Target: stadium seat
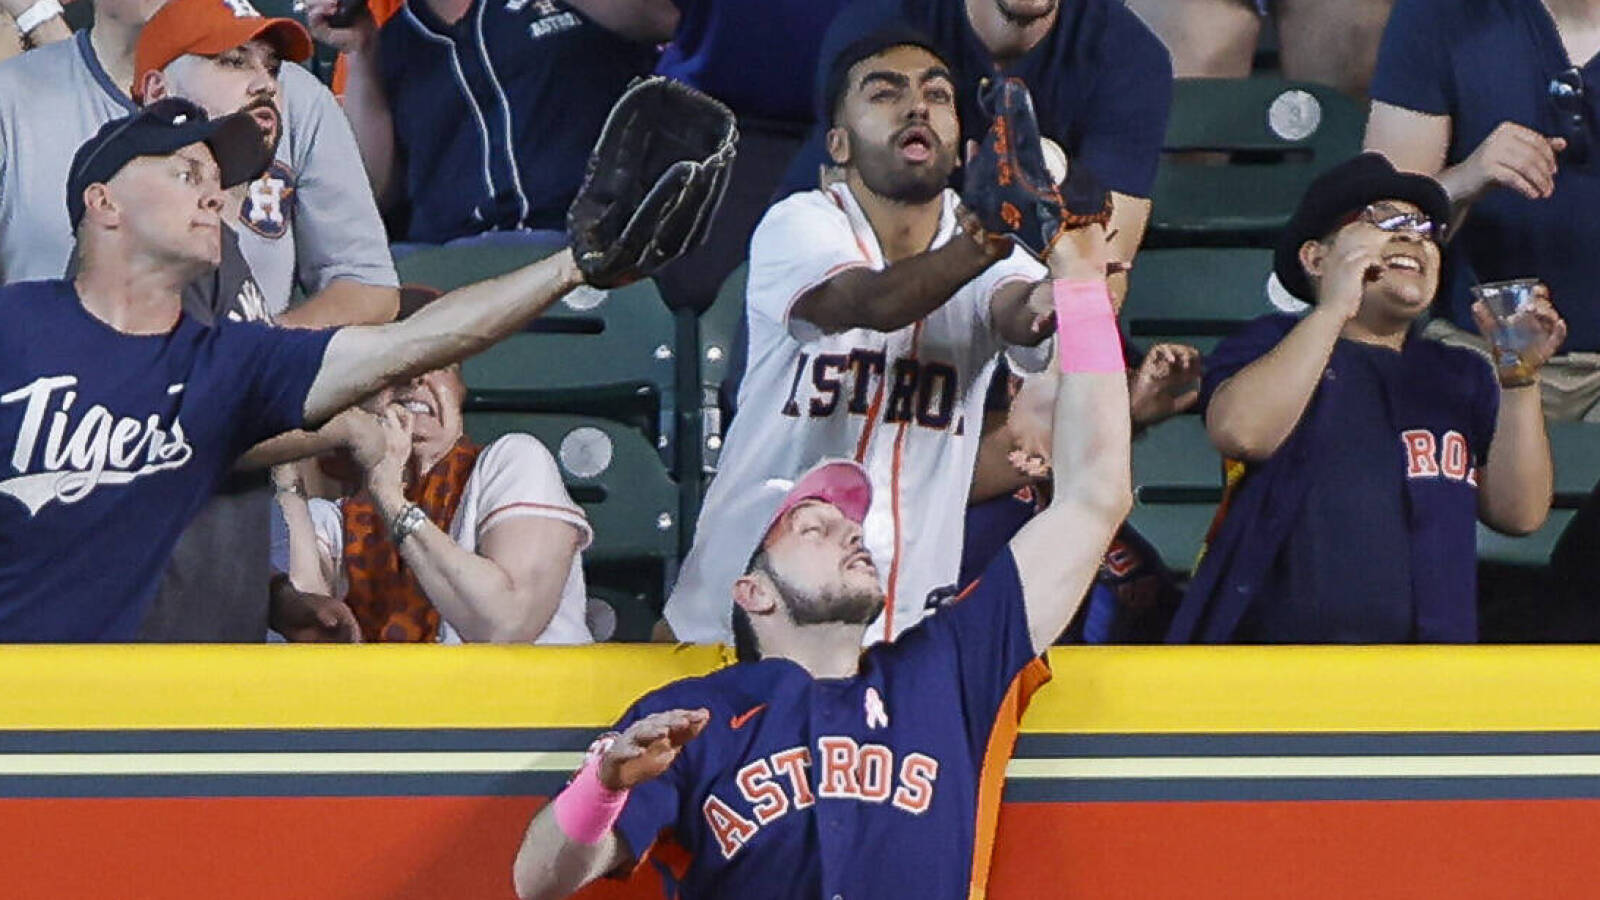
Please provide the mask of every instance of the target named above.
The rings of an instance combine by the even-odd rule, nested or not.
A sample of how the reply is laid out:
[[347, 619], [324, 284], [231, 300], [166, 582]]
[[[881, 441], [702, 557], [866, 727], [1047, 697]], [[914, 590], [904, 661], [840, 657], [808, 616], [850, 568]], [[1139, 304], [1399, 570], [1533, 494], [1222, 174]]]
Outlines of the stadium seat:
[[1238, 79], [1178, 79], [1161, 163], [1153, 192], [1153, 210], [1147, 242], [1150, 246], [1217, 245], [1268, 246], [1290, 215], [1307, 184], [1324, 169], [1359, 152], [1366, 114], [1359, 104], [1329, 87], [1271, 77]]
[[1554, 422], [1547, 425], [1551, 443], [1555, 482], [1555, 498], [1549, 519], [1541, 529], [1527, 537], [1515, 537], [1499, 534], [1480, 524], [1477, 543], [1480, 561], [1505, 566], [1542, 568], [1548, 564], [1551, 554], [1562, 532], [1600, 479], [1600, 425], [1580, 422]]
[[615, 617], [613, 640], [647, 640], [664, 600], [666, 580], [675, 563], [680, 535], [678, 487], [654, 449], [641, 433], [623, 424], [604, 418], [524, 412], [467, 412], [466, 429], [474, 440], [485, 444], [510, 431], [535, 435], [557, 459], [567, 490], [584, 509], [594, 532], [594, 541], [584, 553], [585, 570], [590, 596], [608, 605]]
[[1133, 444], [1133, 468], [1136, 504], [1128, 520], [1155, 547], [1168, 567], [1177, 572], [1190, 572], [1222, 494], [1221, 460], [1206, 434], [1202, 420], [1198, 415], [1181, 415], [1153, 428]]
[[745, 300], [748, 265], [742, 264], [726, 278], [713, 304], [699, 316], [698, 351], [702, 420], [702, 471], [708, 476], [716, 471], [725, 425], [720, 391], [731, 371]]
[[1186, 248], [1178, 249], [1151, 249], [1140, 252], [1130, 277], [1128, 297], [1121, 313], [1130, 336], [1144, 343], [1177, 342], [1195, 346], [1206, 352], [1246, 321], [1274, 310], [1266, 298], [1265, 285], [1272, 266], [1271, 251], [1252, 248]]
[[[675, 322], [649, 280], [611, 291], [579, 288], [514, 336], [467, 360], [462, 368], [469, 391], [468, 408], [477, 410], [528, 411], [602, 415], [637, 426], [666, 450], [672, 430], [669, 426], [674, 405]], [[529, 248], [475, 246], [426, 250], [397, 261], [401, 283], [425, 285], [446, 291], [511, 271], [539, 259], [546, 252]]]

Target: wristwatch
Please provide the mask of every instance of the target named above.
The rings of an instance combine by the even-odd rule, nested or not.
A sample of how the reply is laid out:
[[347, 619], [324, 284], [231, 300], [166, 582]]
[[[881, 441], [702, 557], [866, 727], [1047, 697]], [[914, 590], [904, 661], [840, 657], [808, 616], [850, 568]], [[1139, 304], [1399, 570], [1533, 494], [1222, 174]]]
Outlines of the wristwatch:
[[63, 14], [64, 10], [59, 0], [38, 0], [34, 4], [15, 18], [16, 27], [24, 36], [51, 19]]
[[390, 524], [390, 530], [393, 542], [397, 548], [408, 536], [428, 521], [427, 516], [417, 504], [410, 503], [396, 515]]

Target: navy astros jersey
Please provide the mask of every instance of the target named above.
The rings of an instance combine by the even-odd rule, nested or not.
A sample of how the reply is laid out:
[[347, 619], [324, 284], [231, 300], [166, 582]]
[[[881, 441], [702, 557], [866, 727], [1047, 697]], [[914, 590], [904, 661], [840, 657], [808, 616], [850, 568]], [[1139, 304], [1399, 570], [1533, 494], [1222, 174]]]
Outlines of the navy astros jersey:
[[[1169, 641], [1326, 643], [1467, 642], [1476, 640], [1476, 536], [1478, 472], [1486, 460], [1498, 413], [1499, 388], [1489, 364], [1476, 353], [1421, 337], [1415, 327], [1400, 351], [1339, 339], [1304, 415], [1270, 459], [1247, 465], [1169, 632]], [[1286, 314], [1258, 318], [1219, 346], [1207, 361], [1199, 405], [1203, 413], [1219, 385], [1276, 346], [1301, 320]]]
[[913, 896], [922, 900], [965, 897], [985, 880], [1002, 779], [1022, 711], [1033, 691], [1050, 677], [1043, 659], [1033, 653], [1016, 565], [1008, 548], [961, 597], [906, 632], [893, 644], [879, 643], [863, 653], [859, 674], [849, 679], [815, 679], [795, 662], [776, 658], [729, 667], [707, 676], [675, 682], [641, 699], [618, 723], [619, 730], [645, 715], [667, 710], [707, 708], [712, 719], [662, 776], [634, 787], [616, 827], [637, 859], [651, 856], [687, 897], [857, 899]]

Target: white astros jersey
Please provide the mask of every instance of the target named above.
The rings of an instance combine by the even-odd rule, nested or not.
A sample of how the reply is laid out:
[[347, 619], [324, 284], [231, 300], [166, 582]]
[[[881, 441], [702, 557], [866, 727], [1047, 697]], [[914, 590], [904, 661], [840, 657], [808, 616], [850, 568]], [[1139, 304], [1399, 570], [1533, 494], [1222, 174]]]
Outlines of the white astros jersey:
[[[720, 464], [698, 521], [695, 539], [664, 612], [678, 639], [693, 642], [731, 642], [732, 586], [757, 546], [766, 513], [757, 488], [769, 479], [794, 479], [824, 457], [859, 460], [873, 478], [873, 505], [864, 524], [865, 540], [883, 578], [889, 606], [868, 632], [867, 643], [900, 633], [920, 620], [930, 594], [953, 587], [958, 574], [966, 500], [981, 431], [984, 396], [1002, 342], [991, 325], [990, 301], [1001, 284], [1043, 279], [1046, 269], [1021, 250], [988, 269], [923, 320], [891, 333], [859, 328], [831, 335], [789, 315], [794, 301], [849, 267], [885, 268], [876, 236], [845, 184], [792, 195], [769, 209], [752, 237], [747, 298], [749, 362]], [[956, 193], [945, 190], [940, 225], [931, 248], [942, 246], [955, 232]], [[1011, 354], [1023, 370], [1038, 370], [1047, 362], [1048, 349], [1026, 348]]]

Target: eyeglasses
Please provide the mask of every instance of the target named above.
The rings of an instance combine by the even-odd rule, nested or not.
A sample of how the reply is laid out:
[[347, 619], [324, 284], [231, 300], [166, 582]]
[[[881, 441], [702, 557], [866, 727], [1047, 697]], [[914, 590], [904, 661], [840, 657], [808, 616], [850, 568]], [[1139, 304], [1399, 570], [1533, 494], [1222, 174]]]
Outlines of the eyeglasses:
[[1567, 144], [1561, 155], [1568, 162], [1578, 165], [1587, 163], [1590, 147], [1587, 94], [1581, 69], [1574, 67], [1559, 73], [1550, 80], [1546, 91], [1557, 113], [1558, 127]]
[[1410, 211], [1386, 202], [1376, 202], [1368, 205], [1361, 210], [1348, 215], [1340, 221], [1339, 227], [1361, 221], [1371, 225], [1387, 233], [1410, 232], [1441, 245], [1446, 241], [1447, 223], [1437, 222], [1423, 213]]

